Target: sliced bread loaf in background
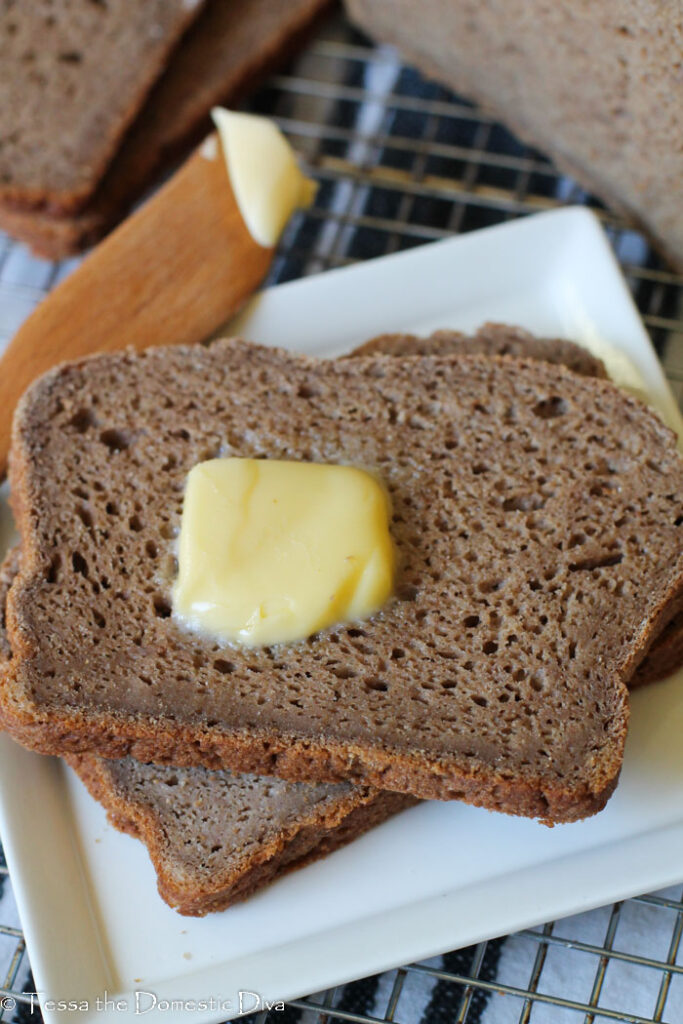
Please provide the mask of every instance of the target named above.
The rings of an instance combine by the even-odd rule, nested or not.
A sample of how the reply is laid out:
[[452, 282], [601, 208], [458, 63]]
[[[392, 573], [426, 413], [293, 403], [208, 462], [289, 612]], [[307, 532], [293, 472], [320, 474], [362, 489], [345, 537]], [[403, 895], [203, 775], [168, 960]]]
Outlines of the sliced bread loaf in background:
[[411, 63], [456, 90], [479, 101], [525, 140], [551, 154], [558, 164], [611, 206], [622, 211], [643, 228], [678, 266], [683, 266], [683, 77], [681, 69], [683, 30], [680, 0], [574, 0], [570, 3], [549, 3], [544, 0], [426, 0], [418, 5], [411, 0], [345, 0], [352, 20], [378, 40], [396, 44]]
[[121, 218], [161, 168], [199, 138], [209, 126], [209, 112], [215, 104], [236, 102], [259, 78], [283, 61], [296, 47], [318, 14], [329, 5], [329, 0], [213, 0], [209, 0], [170, 58], [167, 68], [153, 88], [139, 114], [121, 144], [94, 195], [80, 212], [71, 216], [56, 216], [50, 212], [18, 210], [0, 202], [0, 228], [30, 245], [37, 254], [52, 260], [78, 253], [96, 241]]
[[91, 197], [125, 131], [138, 112], [180, 36], [200, 11], [204, 0], [147, 0], [143, 3], [109, 0], [105, 3], [88, 0], [33, 0], [29, 3], [0, 0], [0, 201], [25, 206], [40, 206], [62, 211], [76, 211]]
[[[8, 626], [14, 657], [0, 693], [2, 724], [23, 743], [50, 753], [86, 752], [245, 771], [307, 781], [351, 780], [424, 797], [454, 798], [551, 822], [575, 819], [602, 808], [618, 779], [628, 714], [625, 683], [673, 614], [683, 589], [680, 524], [683, 520], [683, 465], [672, 434], [650, 410], [606, 381], [580, 376], [562, 367], [515, 358], [465, 355], [319, 361], [236, 341], [220, 341], [206, 348], [178, 348], [90, 359], [49, 373], [25, 395], [15, 422], [10, 482], [25, 560], [8, 598]], [[399, 568], [395, 596], [375, 617], [279, 648], [237, 649], [182, 629], [171, 615], [174, 547], [188, 468], [217, 454], [318, 460], [376, 467], [390, 491]]]

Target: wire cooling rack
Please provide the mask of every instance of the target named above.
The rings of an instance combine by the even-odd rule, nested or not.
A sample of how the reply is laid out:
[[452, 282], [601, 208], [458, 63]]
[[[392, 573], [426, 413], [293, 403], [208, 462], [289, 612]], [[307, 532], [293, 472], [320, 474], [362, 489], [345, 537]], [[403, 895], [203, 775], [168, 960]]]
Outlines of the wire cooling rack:
[[[321, 184], [314, 208], [292, 221], [273, 264], [269, 284], [384, 254], [556, 206], [579, 203], [591, 206], [603, 222], [679, 402], [683, 405], [683, 279], [666, 268], [641, 235], [554, 167], [546, 156], [526, 146], [479, 109], [402, 65], [394, 50], [374, 46], [337, 17], [326, 24], [288, 72], [273, 78], [249, 101], [251, 108], [275, 118], [292, 140]], [[488, 942], [292, 1002], [282, 1011], [255, 1014], [254, 1024], [333, 1021], [441, 1024], [595, 1024], [606, 1021], [679, 1024], [683, 1019], [683, 901], [680, 887], [662, 894], [645, 895], [586, 914]], [[30, 258], [26, 250], [0, 234], [0, 348], [48, 290], [71, 270], [74, 261], [52, 264]], [[0, 1020], [24, 1021], [41, 1019], [28, 997], [33, 984], [5, 865], [0, 862]]]

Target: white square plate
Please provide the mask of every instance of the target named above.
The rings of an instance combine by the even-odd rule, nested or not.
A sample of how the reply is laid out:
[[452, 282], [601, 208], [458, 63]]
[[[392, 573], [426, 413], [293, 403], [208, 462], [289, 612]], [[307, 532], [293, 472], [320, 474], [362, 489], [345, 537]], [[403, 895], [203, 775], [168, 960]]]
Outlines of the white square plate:
[[[107, 826], [104, 813], [60, 762], [27, 752], [0, 736], [0, 826], [36, 981], [45, 999], [86, 1000], [89, 1010], [69, 1012], [43, 1004], [47, 1024], [66, 1020], [118, 1022], [142, 1009], [149, 1021], [220, 1021], [239, 1012], [239, 991], [257, 993], [262, 1002], [295, 997], [415, 959], [680, 881], [683, 871], [683, 674], [634, 695], [631, 729], [620, 786], [605, 811], [593, 819], [553, 829], [454, 803], [426, 803], [401, 815], [326, 859], [283, 879], [244, 904], [201, 920], [181, 918], [160, 901], [144, 846]], [[322, 355], [335, 355], [384, 330], [472, 329], [489, 318], [519, 324], [538, 333], [570, 337], [603, 354], [620, 379], [645, 390], [651, 402], [678, 432], [683, 424], [656, 358], [597, 220], [582, 208], [548, 213], [275, 288], [257, 298], [235, 326], [247, 338]], [[164, 999], [182, 1002], [170, 1014]], [[254, 1008], [254, 998], [247, 995], [243, 1010]]]

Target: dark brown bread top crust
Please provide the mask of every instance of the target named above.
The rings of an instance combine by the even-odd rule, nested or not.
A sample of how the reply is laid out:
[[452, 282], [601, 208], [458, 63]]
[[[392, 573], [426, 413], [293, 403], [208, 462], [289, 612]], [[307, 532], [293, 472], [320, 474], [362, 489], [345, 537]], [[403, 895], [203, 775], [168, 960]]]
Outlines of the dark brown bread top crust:
[[30, 206], [50, 205], [66, 211], [76, 210], [92, 194], [128, 125], [136, 115], [175, 43], [199, 12], [204, 0], [149, 0], [135, 5], [122, 0], [109, 0], [106, 4], [69, 0], [56, 4], [38, 0], [20, 5], [11, 0], [0, 0], [0, 93], [3, 98], [0, 131], [0, 200]]
[[[343, 783], [337, 785], [293, 783], [200, 768], [165, 768], [124, 758], [114, 761], [87, 755], [73, 755], [67, 758], [95, 798], [104, 806], [113, 825], [145, 842], [157, 874], [159, 892], [163, 899], [182, 914], [197, 916], [224, 909], [284, 874], [321, 857], [353, 839], [391, 815], [414, 804], [415, 800], [402, 794], [380, 792]], [[0, 673], [13, 657], [6, 630], [5, 611], [7, 595], [19, 568], [19, 547], [9, 552], [0, 568]]]
[[53, 260], [77, 253], [103, 236], [126, 212], [163, 163], [176, 156], [210, 128], [209, 111], [216, 104], [236, 101], [258, 78], [270, 71], [296, 47], [316, 16], [328, 6], [329, 0], [252, 0], [209, 0], [170, 58], [169, 65], [148, 96], [143, 107], [115, 155], [94, 195], [78, 215], [55, 217], [46, 212], [19, 210], [0, 205], [0, 227], [30, 245], [37, 254]]
[[438, 330], [425, 337], [408, 334], [381, 334], [355, 349], [350, 355], [387, 355], [400, 356], [453, 354], [459, 351], [470, 354], [505, 355], [544, 361], [563, 365], [579, 374], [606, 379], [608, 375], [603, 362], [581, 346], [571, 341], [557, 338], [540, 338], [521, 328], [497, 323], [486, 323], [470, 336], [454, 330]]
[[[618, 779], [628, 716], [626, 681], [683, 589], [678, 522], [683, 522], [683, 468], [672, 434], [648, 408], [605, 381], [583, 378], [561, 367], [503, 357], [464, 356], [318, 361], [236, 341], [222, 341], [205, 348], [178, 348], [95, 358], [50, 372], [25, 395], [15, 420], [11, 472], [13, 502], [22, 537], [23, 565], [8, 600], [8, 627], [15, 657], [0, 694], [3, 725], [22, 742], [47, 752], [87, 752], [238, 770], [310, 781], [355, 780], [428, 798], [455, 798], [552, 822], [577, 819], [602, 807]], [[379, 469], [391, 495], [399, 566], [395, 598], [369, 621], [324, 632], [302, 644], [255, 650], [233, 649], [182, 630], [169, 613], [174, 551], [187, 470], [200, 459], [229, 454], [347, 462]]]

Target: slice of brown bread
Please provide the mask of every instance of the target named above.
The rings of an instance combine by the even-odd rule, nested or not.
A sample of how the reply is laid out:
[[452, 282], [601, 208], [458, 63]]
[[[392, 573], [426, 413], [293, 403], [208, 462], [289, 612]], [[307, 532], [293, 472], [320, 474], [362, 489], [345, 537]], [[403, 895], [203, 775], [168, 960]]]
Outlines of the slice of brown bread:
[[606, 378], [607, 373], [603, 362], [581, 346], [571, 341], [558, 338], [540, 338], [519, 327], [490, 322], [483, 325], [472, 336], [448, 329], [437, 330], [428, 336], [418, 336], [411, 334], [382, 334], [371, 339], [354, 350], [349, 356], [381, 354], [398, 356], [451, 354], [459, 351], [472, 354], [507, 355], [544, 361], [563, 365], [581, 375]]
[[328, 6], [330, 0], [292, 0], [284, 5], [280, 0], [210, 0], [183, 38], [114, 157], [94, 196], [78, 215], [59, 218], [46, 212], [18, 210], [0, 204], [0, 228], [30, 245], [37, 254], [55, 260], [81, 251], [97, 240], [123, 216], [161, 167], [199, 139], [209, 125], [209, 111], [215, 104], [236, 102], [255, 81], [278, 65], [294, 50], [318, 14]]
[[[423, 797], [454, 798], [551, 822], [574, 820], [602, 808], [618, 779], [628, 718], [627, 681], [683, 593], [680, 525], [683, 521], [683, 465], [672, 434], [650, 410], [606, 381], [579, 376], [564, 367], [508, 357], [458, 356], [316, 360], [228, 339], [209, 346], [97, 357], [51, 371], [27, 392], [15, 418], [11, 467], [12, 498], [22, 540], [23, 564], [8, 599], [8, 627], [14, 658], [1, 684], [0, 712], [5, 728], [28, 746], [54, 753], [82, 752], [245, 771], [307, 781], [354, 780]], [[195, 462], [218, 455], [261, 456], [349, 463], [378, 469], [391, 494], [398, 567], [395, 597], [372, 619], [277, 648], [239, 649], [184, 631], [170, 614], [175, 545], [187, 472]]]
[[[356, 348], [344, 358], [373, 354], [382, 355], [431, 355], [463, 353], [483, 353], [491, 355], [512, 355], [561, 364], [582, 375], [606, 378], [607, 374], [603, 362], [581, 346], [566, 339], [540, 338], [519, 327], [491, 322], [483, 325], [471, 336], [449, 329], [441, 329], [427, 336], [418, 336], [411, 334], [384, 334], [373, 338]], [[655, 640], [648, 653], [628, 682], [630, 688], [658, 681], [670, 675], [683, 664], [683, 612], [676, 614]]]
[[19, 4], [11, 0], [0, 0], [0, 140], [0, 197], [4, 202], [74, 211], [89, 198], [100, 180], [122, 136], [141, 107], [148, 92], [182, 33], [198, 14], [204, 0], [151, 0], [133, 5], [123, 0], [108, 0], [104, 3], [87, 0], [65, 0], [57, 4], [44, 0]]
[[[185, 915], [200, 916], [222, 910], [286, 873], [323, 856], [416, 801], [404, 795], [351, 786], [347, 783], [311, 785], [196, 768], [172, 768], [140, 763], [129, 757], [117, 761], [85, 755], [71, 755], [67, 759], [96, 799], [105, 807], [112, 825], [141, 839], [146, 845], [157, 874], [159, 893], [168, 904]], [[20, 566], [19, 548], [10, 551], [0, 569], [0, 672], [11, 662], [12, 654], [6, 629], [5, 610], [8, 591]]]
[[131, 757], [114, 760], [85, 755], [70, 755], [66, 757], [94, 797], [106, 809], [112, 825], [144, 841], [156, 872], [160, 896], [183, 915], [200, 916], [224, 909], [245, 898], [282, 875], [329, 854], [417, 801], [403, 794], [384, 792], [347, 783], [312, 785], [202, 768], [178, 768], [139, 763]]

